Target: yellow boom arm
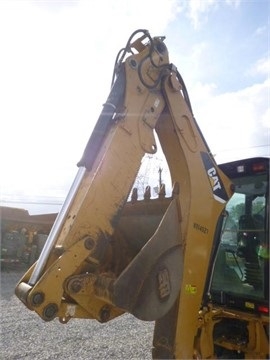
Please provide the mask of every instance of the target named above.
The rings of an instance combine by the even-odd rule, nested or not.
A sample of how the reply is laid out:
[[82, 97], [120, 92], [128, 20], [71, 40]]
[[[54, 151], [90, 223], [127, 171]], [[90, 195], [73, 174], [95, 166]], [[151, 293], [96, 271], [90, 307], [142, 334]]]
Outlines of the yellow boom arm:
[[[198, 326], [198, 315], [201, 305], [216, 228], [225, 205], [231, 194], [231, 183], [218, 168], [194, 118], [184, 83], [175, 66], [170, 64], [164, 38], [158, 37], [152, 38], [146, 30], [139, 30], [132, 35], [126, 47], [119, 55], [115, 70], [115, 79], [110, 93], [79, 163], [79, 170], [62, 209], [57, 218], [39, 259], [22, 278], [16, 288], [16, 294], [28, 308], [35, 311], [42, 319], [48, 321], [58, 317], [63, 323], [72, 318], [89, 318], [104, 322], [110, 320], [127, 311], [142, 320], [156, 320], [154, 347], [156, 356], [165, 351], [178, 358], [189, 358], [193, 356], [194, 340]], [[173, 184], [172, 197], [139, 202], [134, 196], [131, 202], [127, 202], [143, 156], [147, 153], [153, 154], [158, 150], [153, 132], [157, 134], [169, 167]], [[137, 34], [142, 35], [133, 41]]]

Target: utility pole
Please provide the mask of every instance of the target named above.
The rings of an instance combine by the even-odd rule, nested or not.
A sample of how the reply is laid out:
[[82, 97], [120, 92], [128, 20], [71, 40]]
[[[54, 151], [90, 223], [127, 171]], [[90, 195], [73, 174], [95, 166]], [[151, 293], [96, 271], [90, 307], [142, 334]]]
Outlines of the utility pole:
[[163, 170], [160, 166], [158, 170], [159, 174], [159, 189], [161, 189], [162, 183], [162, 172]]

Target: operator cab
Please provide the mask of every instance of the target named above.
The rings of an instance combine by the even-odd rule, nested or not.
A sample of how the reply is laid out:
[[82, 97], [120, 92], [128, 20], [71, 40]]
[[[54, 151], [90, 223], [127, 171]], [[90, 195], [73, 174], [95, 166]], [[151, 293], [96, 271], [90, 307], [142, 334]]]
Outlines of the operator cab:
[[222, 227], [220, 243], [216, 255], [214, 269], [211, 277], [210, 294], [211, 299], [214, 304], [224, 306], [228, 308], [269, 315], [269, 158], [254, 158], [218, 165], [221, 169], [233, 182], [235, 186], [235, 190], [234, 194], [227, 204]]

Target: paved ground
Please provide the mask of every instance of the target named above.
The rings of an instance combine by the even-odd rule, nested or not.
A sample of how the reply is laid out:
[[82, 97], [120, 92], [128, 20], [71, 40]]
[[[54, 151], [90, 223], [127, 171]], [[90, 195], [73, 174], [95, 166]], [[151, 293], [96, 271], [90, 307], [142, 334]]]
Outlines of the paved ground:
[[18, 360], [21, 359], [37, 360], [54, 359], [64, 360], [95, 359], [151, 359], [151, 348], [153, 328], [153, 323], [142, 322], [129, 315], [125, 315], [106, 324], [101, 324], [93, 320], [72, 320], [65, 325], [62, 324], [56, 319], [51, 322], [44, 322], [34, 313], [28, 310], [17, 298], [14, 294], [14, 289], [16, 284], [24, 272], [22, 269], [6, 269], [1, 271], [1, 287], [0, 310], [1, 321], [0, 325], [1, 333], [0, 359]]

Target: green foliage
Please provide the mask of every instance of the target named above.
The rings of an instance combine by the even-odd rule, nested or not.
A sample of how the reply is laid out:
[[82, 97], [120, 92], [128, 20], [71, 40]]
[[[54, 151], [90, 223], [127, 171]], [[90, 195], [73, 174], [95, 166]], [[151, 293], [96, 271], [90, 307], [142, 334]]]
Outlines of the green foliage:
[[[229, 212], [231, 217], [234, 221], [237, 221], [241, 215], [245, 214], [245, 206], [244, 202], [241, 202], [231, 207]], [[254, 201], [252, 205], [252, 214], [259, 214], [264, 215], [263, 212], [265, 205], [264, 201], [262, 200], [257, 200], [259, 201]]]
[[240, 203], [238, 204], [237, 204], [231, 207], [230, 211], [230, 215], [236, 222], [239, 218], [239, 217], [245, 213], [245, 205], [244, 203]]

